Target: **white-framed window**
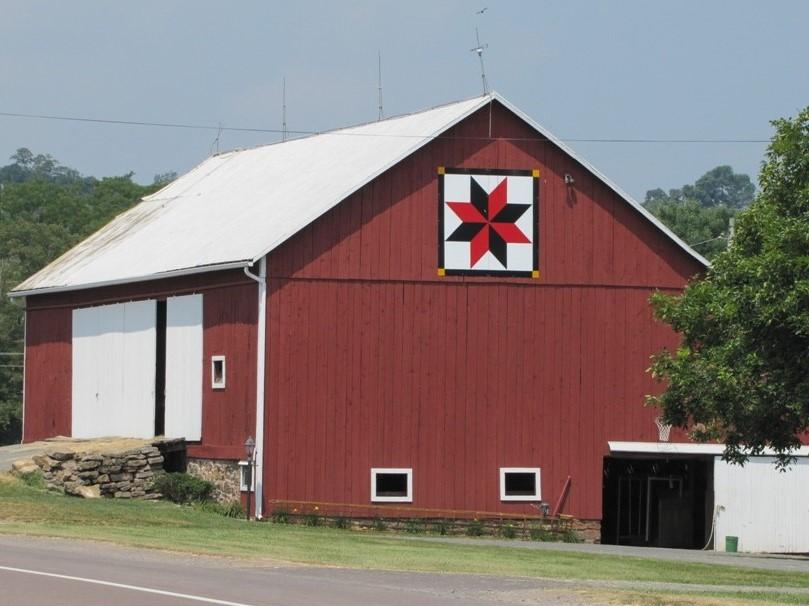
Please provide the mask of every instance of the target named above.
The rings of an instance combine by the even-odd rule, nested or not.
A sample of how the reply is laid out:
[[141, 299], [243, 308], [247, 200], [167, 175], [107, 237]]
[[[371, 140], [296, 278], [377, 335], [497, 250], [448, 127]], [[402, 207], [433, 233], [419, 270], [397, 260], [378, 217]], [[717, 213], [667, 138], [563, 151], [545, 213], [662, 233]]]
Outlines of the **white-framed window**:
[[412, 474], [412, 468], [371, 468], [371, 502], [413, 502]]
[[226, 360], [224, 355], [216, 355], [211, 357], [211, 373], [212, 389], [225, 389], [226, 383]]
[[[243, 460], [238, 462], [240, 473], [240, 491], [245, 492], [248, 490], [248, 461]], [[250, 469], [252, 478], [250, 484], [250, 490], [255, 492], [255, 486], [256, 466], [254, 462]]]
[[500, 468], [500, 500], [505, 501], [541, 501], [541, 468], [511, 467], [509, 468]]

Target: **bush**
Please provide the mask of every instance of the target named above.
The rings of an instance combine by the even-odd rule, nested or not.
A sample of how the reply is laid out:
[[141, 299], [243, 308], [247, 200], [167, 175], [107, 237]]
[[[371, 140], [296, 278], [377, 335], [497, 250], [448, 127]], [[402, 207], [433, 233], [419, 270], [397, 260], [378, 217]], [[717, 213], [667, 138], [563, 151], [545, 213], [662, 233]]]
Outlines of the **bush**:
[[404, 529], [406, 533], [413, 534], [419, 534], [422, 530], [422, 525], [420, 521], [411, 519], [406, 521]]
[[529, 529], [529, 533], [531, 540], [538, 541], [547, 542], [554, 541], [554, 534], [541, 527], [537, 527]]
[[579, 536], [574, 530], [570, 529], [565, 529], [561, 535], [562, 541], [566, 543], [581, 543], [582, 539]]
[[433, 532], [443, 536], [448, 534], [449, 530], [449, 522], [442, 520], [440, 520], [433, 523], [432, 528]]
[[304, 518], [306, 526], [315, 527], [319, 526], [321, 522], [321, 518], [319, 514], [313, 512], [313, 513], [306, 514]]
[[204, 501], [198, 504], [201, 510], [209, 513], [213, 513], [231, 518], [240, 518], [245, 516], [245, 511], [240, 502], [236, 501], [232, 501], [228, 503], [220, 503], [213, 501]]
[[347, 529], [349, 526], [349, 520], [345, 517], [339, 516], [334, 519], [334, 527], [340, 529]]
[[19, 474], [18, 476], [23, 483], [32, 488], [41, 489], [45, 489], [45, 484], [43, 475], [40, 470], [36, 470], [31, 472]]
[[477, 519], [473, 519], [468, 525], [466, 529], [466, 534], [469, 536], [482, 536], [484, 528], [483, 522]]
[[513, 524], [508, 523], [501, 527], [501, 534], [504, 538], [509, 539], [514, 539], [516, 536], [516, 530]]
[[372, 523], [372, 530], [380, 532], [387, 530], [387, 524], [384, 519], [380, 518], [375, 518]]
[[271, 515], [271, 519], [273, 523], [284, 524], [289, 523], [289, 512], [284, 509], [280, 508], [273, 511]]
[[173, 502], [183, 504], [188, 503], [208, 501], [214, 488], [213, 484], [185, 473], [165, 473], [155, 476], [154, 483], [154, 487], [167, 499]]

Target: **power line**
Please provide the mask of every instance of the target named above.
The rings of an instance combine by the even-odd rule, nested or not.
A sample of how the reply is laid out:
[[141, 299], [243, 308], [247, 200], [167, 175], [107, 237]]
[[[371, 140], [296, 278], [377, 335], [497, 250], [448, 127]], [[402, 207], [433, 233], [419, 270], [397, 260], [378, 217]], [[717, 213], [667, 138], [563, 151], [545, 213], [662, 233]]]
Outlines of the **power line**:
[[[293, 134], [302, 136], [328, 134], [341, 136], [409, 138], [420, 139], [430, 138], [437, 139], [458, 139], [471, 140], [488, 139], [488, 137], [468, 137], [437, 135], [420, 135], [346, 132], [344, 130], [330, 131], [298, 130], [294, 131], [253, 127], [229, 127], [218, 125], [107, 119], [43, 114], [33, 114], [13, 112], [0, 112], [0, 117], [18, 118], [115, 125], [201, 130], [282, 134]], [[565, 142], [625, 144], [760, 144], [769, 143], [769, 139], [738, 138], [681, 138], [677, 139], [667, 138], [562, 138], [558, 140]], [[546, 142], [551, 140], [543, 137], [499, 137], [500, 140], [523, 142], [537, 141]]]

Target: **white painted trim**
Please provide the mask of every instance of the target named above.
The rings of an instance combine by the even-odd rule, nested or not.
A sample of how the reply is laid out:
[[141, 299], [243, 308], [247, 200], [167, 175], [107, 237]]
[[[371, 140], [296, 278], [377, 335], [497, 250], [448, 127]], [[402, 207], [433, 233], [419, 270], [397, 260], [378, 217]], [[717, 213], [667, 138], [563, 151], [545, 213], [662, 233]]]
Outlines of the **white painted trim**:
[[[537, 502], [541, 500], [541, 468], [515, 467], [500, 468], [500, 501], [507, 501]], [[533, 473], [535, 476], [535, 494], [531, 495], [507, 495], [505, 489], [506, 481], [506, 475], [510, 473]]]
[[[611, 453], [625, 453], [670, 455], [674, 454], [685, 455], [706, 455], [721, 456], [725, 449], [725, 444], [676, 443], [666, 442], [642, 442], [620, 441], [609, 441], [608, 445]], [[809, 456], [809, 446], [803, 446], [793, 452], [793, 456]], [[775, 456], [775, 451], [768, 447], [761, 456]]]
[[248, 267], [252, 261], [238, 261], [188, 268], [153, 274], [77, 285], [48, 287], [8, 292], [7, 296], [11, 298], [22, 297], [32, 295], [59, 293], [96, 288], [163, 279], [203, 273]]
[[[412, 468], [371, 468], [371, 491], [370, 493], [372, 502], [413, 502]], [[376, 496], [376, 476], [381, 473], [388, 474], [405, 474], [407, 477], [407, 496]]]
[[[227, 366], [226, 368], [226, 356], [222, 355], [213, 355], [211, 358], [211, 388], [215, 390], [224, 390], [226, 387]], [[222, 366], [221, 381], [217, 381], [215, 377], [215, 370], [216, 362], [221, 362]]]

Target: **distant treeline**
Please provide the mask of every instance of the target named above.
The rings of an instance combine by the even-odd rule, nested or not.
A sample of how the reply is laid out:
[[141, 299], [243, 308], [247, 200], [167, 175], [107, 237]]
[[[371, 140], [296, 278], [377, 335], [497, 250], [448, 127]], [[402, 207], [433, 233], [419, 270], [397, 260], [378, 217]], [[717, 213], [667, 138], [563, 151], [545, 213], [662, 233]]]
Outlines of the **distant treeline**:
[[76, 170], [63, 166], [49, 155], [37, 155], [22, 147], [10, 158], [11, 163], [0, 168], [0, 445], [19, 441], [21, 425], [22, 361], [23, 344], [23, 314], [19, 302], [12, 302], [7, 295], [8, 291], [146, 195], [154, 191], [166, 180], [173, 178], [173, 174], [157, 176], [155, 185], [143, 186], [132, 181], [132, 174], [100, 179], [83, 176]]

